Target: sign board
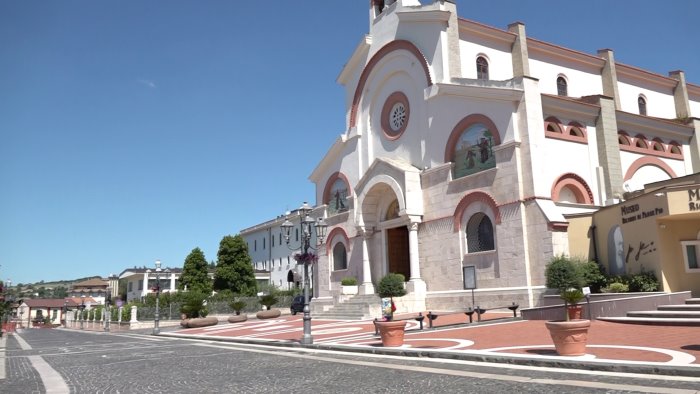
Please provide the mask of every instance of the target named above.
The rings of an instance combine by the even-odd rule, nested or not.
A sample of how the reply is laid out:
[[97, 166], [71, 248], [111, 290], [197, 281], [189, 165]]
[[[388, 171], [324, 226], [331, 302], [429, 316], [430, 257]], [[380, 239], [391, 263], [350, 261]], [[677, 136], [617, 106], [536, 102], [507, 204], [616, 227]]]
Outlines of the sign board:
[[583, 287], [582, 290], [584, 295], [586, 296], [591, 294], [590, 287]]
[[476, 273], [475, 266], [463, 266], [463, 271], [464, 289], [472, 289], [472, 290], [477, 288], [476, 281]]

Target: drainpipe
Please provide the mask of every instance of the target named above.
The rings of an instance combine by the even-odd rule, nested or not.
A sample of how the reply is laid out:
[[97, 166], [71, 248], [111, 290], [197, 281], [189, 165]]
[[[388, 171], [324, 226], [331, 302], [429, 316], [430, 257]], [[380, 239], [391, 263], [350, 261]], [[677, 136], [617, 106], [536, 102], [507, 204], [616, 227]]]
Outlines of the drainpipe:
[[596, 237], [596, 226], [592, 224], [589, 228], [590, 235], [593, 245], [593, 259], [597, 264], [598, 262], [597, 246]]

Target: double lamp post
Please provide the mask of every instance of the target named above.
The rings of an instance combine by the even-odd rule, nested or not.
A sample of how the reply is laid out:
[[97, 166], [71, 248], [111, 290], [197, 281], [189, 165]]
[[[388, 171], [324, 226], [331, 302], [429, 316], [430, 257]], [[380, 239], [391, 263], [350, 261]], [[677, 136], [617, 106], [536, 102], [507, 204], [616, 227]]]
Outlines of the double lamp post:
[[[160, 279], [161, 273], [167, 274], [166, 276], [170, 273], [170, 269], [161, 270], [161, 264], [160, 260], [156, 260], [155, 264], [156, 268], [155, 267], [156, 284], [153, 289], [155, 293], [156, 297], [156, 304], [154, 318], [154, 327], [152, 333], [154, 335], [158, 335], [160, 332], [159, 324], [160, 316], [159, 302], [160, 288]], [[149, 268], [146, 272], [150, 275], [152, 271]]]
[[284, 222], [281, 226], [282, 232], [288, 247], [293, 250], [301, 249], [301, 255], [297, 261], [303, 262], [304, 268], [304, 296], [303, 319], [303, 335], [299, 342], [303, 345], [309, 345], [313, 343], [313, 339], [311, 333], [311, 319], [309, 303], [309, 263], [317, 260], [317, 256], [309, 254], [309, 250], [318, 250], [311, 246], [312, 232], [315, 229], [317, 241], [319, 244], [323, 243], [327, 229], [327, 225], [321, 217], [315, 219], [310, 216], [313, 209], [306, 202], [298, 209], [299, 227], [301, 237], [299, 247], [290, 247], [290, 237], [293, 226], [288, 213]]

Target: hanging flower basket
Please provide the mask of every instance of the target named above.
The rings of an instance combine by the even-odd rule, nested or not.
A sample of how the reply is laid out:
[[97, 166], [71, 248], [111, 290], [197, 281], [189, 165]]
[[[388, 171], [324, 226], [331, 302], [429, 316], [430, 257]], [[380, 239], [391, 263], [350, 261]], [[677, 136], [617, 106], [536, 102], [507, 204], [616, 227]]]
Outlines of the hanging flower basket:
[[313, 264], [317, 262], [318, 260], [318, 256], [313, 253], [297, 253], [293, 256], [297, 263], [298, 264], [305, 264], [303, 263]]

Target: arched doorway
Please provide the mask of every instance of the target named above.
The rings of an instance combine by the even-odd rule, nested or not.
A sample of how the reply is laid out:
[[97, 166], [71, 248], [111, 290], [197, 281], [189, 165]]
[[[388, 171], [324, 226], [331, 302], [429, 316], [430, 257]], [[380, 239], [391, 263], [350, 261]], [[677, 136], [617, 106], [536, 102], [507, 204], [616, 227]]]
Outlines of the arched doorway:
[[387, 229], [386, 245], [387, 255], [387, 265], [389, 273], [401, 273], [407, 281], [410, 277], [409, 235], [408, 229], [405, 225], [398, 227]]

